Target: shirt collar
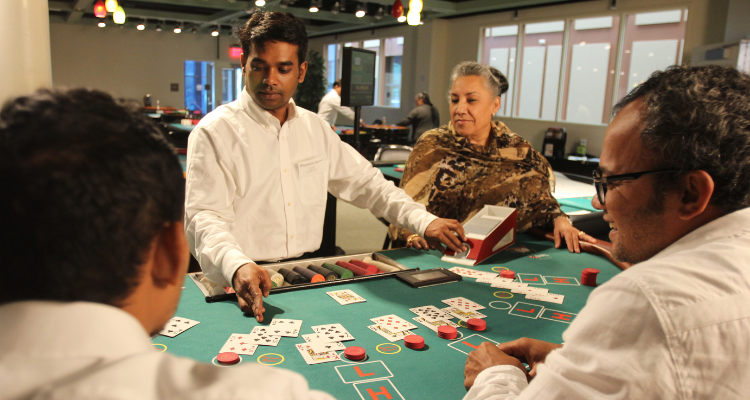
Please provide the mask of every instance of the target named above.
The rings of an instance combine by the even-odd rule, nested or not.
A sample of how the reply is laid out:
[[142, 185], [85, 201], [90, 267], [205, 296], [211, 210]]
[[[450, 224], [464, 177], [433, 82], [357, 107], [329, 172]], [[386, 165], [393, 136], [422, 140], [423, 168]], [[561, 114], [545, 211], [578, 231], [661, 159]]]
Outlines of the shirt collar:
[[[279, 123], [278, 119], [269, 112], [256, 103], [245, 87], [242, 91], [240, 99], [242, 106], [248, 113], [252, 119], [262, 125], [266, 125], [272, 123]], [[287, 122], [290, 122], [298, 116], [298, 113], [296, 109], [296, 105], [292, 97], [290, 99], [288, 104], [289, 106]]]

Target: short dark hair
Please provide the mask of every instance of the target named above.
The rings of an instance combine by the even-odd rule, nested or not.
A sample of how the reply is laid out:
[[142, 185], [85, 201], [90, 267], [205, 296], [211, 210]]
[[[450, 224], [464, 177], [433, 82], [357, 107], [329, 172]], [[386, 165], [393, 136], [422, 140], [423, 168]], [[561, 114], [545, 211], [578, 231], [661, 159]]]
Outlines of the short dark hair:
[[237, 32], [237, 36], [240, 40], [243, 52], [247, 59], [250, 53], [251, 46], [256, 48], [260, 51], [264, 50], [266, 43], [271, 42], [285, 42], [298, 46], [298, 61], [300, 65], [305, 61], [308, 47], [308, 39], [304, 21], [290, 13], [278, 12], [256, 12], [250, 18], [243, 27], [239, 28]]
[[1, 257], [0, 304], [25, 300], [86, 301], [116, 305], [130, 294], [140, 281], [140, 267], [153, 239], [166, 222], [182, 221], [184, 213], [184, 180], [181, 167], [172, 147], [154, 125], [141, 114], [118, 105], [110, 95], [100, 91], [74, 89], [66, 91], [43, 90], [8, 101], [0, 111], [0, 217], [0, 251]]
[[[636, 99], [642, 99], [645, 108], [641, 116], [641, 134], [644, 144], [660, 160], [662, 168], [674, 168], [684, 172], [703, 170], [711, 176], [716, 185], [710, 202], [726, 213], [750, 206], [750, 77], [733, 68], [714, 66], [695, 67], [687, 66], [676, 66], [653, 73], [649, 79], [632, 91], [613, 108], [613, 115]], [[679, 181], [671, 173], [657, 178], [657, 187], [674, 188]]]
[[333, 82], [333, 86], [334, 88], [336, 87], [340, 87], [341, 85], [341, 81], [342, 80], [338, 79]]

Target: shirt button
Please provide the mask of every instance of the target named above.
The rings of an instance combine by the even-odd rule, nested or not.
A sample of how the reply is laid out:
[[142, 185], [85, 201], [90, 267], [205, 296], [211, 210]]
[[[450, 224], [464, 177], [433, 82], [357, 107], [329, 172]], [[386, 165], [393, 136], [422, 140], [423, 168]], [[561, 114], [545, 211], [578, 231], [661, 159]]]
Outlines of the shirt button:
[[270, 127], [269, 125], [265, 125], [264, 127], [267, 131]]
[[284, 169], [283, 172], [285, 172], [285, 173], [289, 171], [286, 169]]
[[291, 206], [291, 202], [287, 202], [289, 203], [286, 205]]
[[290, 239], [294, 239], [294, 235], [292, 235], [291, 234]]

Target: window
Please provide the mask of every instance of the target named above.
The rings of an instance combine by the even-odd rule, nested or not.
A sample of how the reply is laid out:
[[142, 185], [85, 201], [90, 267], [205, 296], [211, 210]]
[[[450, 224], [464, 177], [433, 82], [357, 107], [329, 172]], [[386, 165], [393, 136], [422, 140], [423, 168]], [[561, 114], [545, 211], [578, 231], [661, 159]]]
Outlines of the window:
[[567, 50], [566, 78], [561, 111], [561, 120], [578, 123], [589, 124], [599, 124], [608, 122], [612, 104], [612, 95], [614, 88], [617, 52], [617, 45], [619, 34], [619, 16], [608, 16], [595, 18], [579, 19], [574, 20], [570, 28]]
[[551, 22], [539, 23], [525, 25], [522, 39], [524, 48], [520, 58], [521, 67], [519, 81], [518, 104], [515, 115], [522, 118], [552, 120], [556, 120], [559, 82], [562, 56], [562, 47], [565, 25], [565, 21], [555, 21]]
[[674, 10], [668, 11], [636, 14], [627, 16], [626, 23], [620, 77], [617, 100], [625, 96], [628, 92], [646, 80], [654, 71], [663, 70], [672, 65], [680, 64], [683, 48], [687, 16], [687, 10]]
[[226, 104], [238, 99], [240, 94], [243, 89], [243, 78], [242, 69], [239, 67], [235, 67], [231, 68], [222, 68], [222, 104]]
[[497, 69], [505, 75], [509, 83], [509, 90], [501, 98], [501, 106], [497, 114], [499, 116], [510, 116], [513, 101], [515, 70], [516, 48], [518, 36], [518, 25], [487, 28], [484, 31], [483, 46], [483, 50], [481, 58], [481, 63], [492, 66]]
[[214, 91], [212, 85], [214, 78], [214, 62], [188, 61], [185, 61], [185, 71], [184, 75], [185, 81], [185, 108], [193, 111], [200, 110], [204, 115], [214, 109]]
[[376, 52], [376, 72], [375, 105], [390, 107], [401, 107], [401, 86], [403, 47], [403, 37], [365, 40], [361, 42], [348, 42], [341, 44], [330, 44], [325, 47], [326, 53], [326, 74], [328, 82], [328, 88], [332, 89], [333, 82], [341, 77], [341, 66], [342, 48], [347, 47], [356, 47]]

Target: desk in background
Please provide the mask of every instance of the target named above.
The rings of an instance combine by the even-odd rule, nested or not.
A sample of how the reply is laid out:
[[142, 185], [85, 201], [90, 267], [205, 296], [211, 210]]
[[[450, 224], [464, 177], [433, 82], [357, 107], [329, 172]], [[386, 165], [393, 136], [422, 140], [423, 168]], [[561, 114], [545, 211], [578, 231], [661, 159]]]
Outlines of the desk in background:
[[[394, 399], [459, 399], [466, 393], [463, 384], [463, 368], [468, 352], [481, 341], [507, 342], [524, 336], [559, 343], [563, 332], [585, 304], [593, 288], [579, 285], [548, 284], [540, 286], [565, 297], [563, 305], [529, 300], [520, 295], [466, 278], [461, 282], [415, 289], [392, 277], [380, 280], [374, 280], [272, 294], [265, 301], [265, 326], [272, 318], [303, 319], [299, 338], [283, 337], [277, 347], [259, 346], [253, 356], [242, 356], [242, 363], [267, 363], [299, 372], [307, 378], [311, 388], [325, 391], [340, 399], [360, 399], [359, 392], [365, 393], [368, 382], [345, 383], [341, 377], [362, 381], [376, 379], [378, 386], [395, 387]], [[191, 280], [187, 279], [176, 315], [200, 321], [198, 325], [173, 338], [158, 336], [152, 341], [175, 355], [189, 357], [202, 362], [211, 362], [231, 333], [247, 333], [260, 324], [240, 311], [236, 302], [206, 303], [202, 294]], [[420, 352], [406, 348], [402, 341], [390, 342], [368, 329], [372, 318], [393, 313], [411, 322], [414, 315], [408, 308], [431, 305], [441, 308], [446, 306], [441, 300], [458, 296], [466, 297], [488, 308], [479, 311], [486, 315], [487, 329], [481, 333], [459, 327], [462, 337], [454, 341], [439, 338], [433, 331], [415, 322], [418, 328], [413, 331], [425, 338], [426, 348]], [[582, 268], [592, 267], [601, 270], [597, 283], [602, 284], [620, 272], [619, 268], [603, 258], [589, 254], [572, 254], [565, 250], [555, 250], [552, 243], [521, 234], [515, 245], [472, 268], [484, 271], [499, 271], [504, 267], [519, 273], [580, 279]], [[364, 347], [369, 358], [360, 362], [345, 360], [308, 366], [294, 346], [303, 342], [302, 334], [313, 333], [311, 326], [340, 322], [356, 338], [344, 345]], [[442, 262], [437, 251], [423, 252], [411, 249], [396, 249], [382, 252], [408, 268], [432, 269], [440, 267], [451, 268], [453, 264]], [[326, 295], [326, 291], [350, 289], [368, 301], [342, 306]], [[521, 252], [525, 246], [530, 253]]]

